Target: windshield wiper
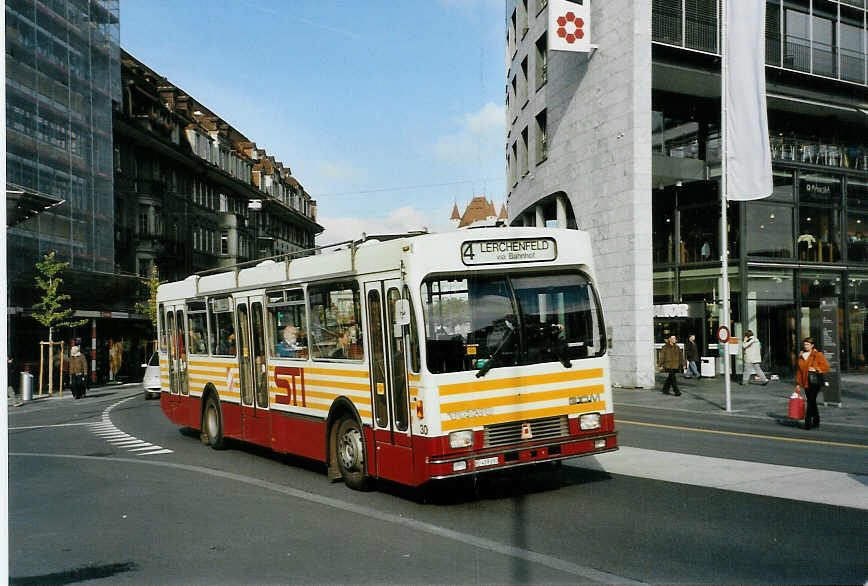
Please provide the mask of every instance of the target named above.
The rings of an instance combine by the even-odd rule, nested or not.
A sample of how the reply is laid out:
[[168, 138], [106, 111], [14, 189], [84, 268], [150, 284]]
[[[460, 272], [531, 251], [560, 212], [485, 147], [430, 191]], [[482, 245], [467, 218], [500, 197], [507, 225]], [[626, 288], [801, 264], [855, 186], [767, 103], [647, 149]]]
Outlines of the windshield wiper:
[[498, 347], [490, 356], [483, 367], [476, 373], [476, 378], [480, 378], [486, 375], [493, 366], [501, 351], [512, 337], [515, 331], [514, 327], [508, 320], [504, 320], [505, 325], [508, 327], [509, 331], [505, 334], [503, 339]]
[[559, 360], [565, 368], [571, 368], [572, 364], [567, 354], [567, 342], [559, 337], [563, 331], [563, 326], [560, 324], [552, 324], [550, 335], [552, 339], [551, 341], [550, 350], [553, 350]]

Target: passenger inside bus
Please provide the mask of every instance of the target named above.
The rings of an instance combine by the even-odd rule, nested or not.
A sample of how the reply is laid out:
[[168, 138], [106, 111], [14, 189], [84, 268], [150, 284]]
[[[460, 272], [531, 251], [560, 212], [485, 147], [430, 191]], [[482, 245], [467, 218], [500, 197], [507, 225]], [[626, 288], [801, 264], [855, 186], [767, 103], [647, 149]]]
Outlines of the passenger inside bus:
[[217, 348], [217, 354], [222, 355], [229, 355], [233, 356], [236, 354], [235, 337], [234, 332], [229, 332], [225, 331], [221, 333], [220, 341]]
[[303, 346], [298, 343], [298, 328], [292, 325], [288, 325], [283, 330], [283, 338], [276, 346], [275, 351], [277, 356], [282, 357], [297, 357], [299, 350], [303, 349]]

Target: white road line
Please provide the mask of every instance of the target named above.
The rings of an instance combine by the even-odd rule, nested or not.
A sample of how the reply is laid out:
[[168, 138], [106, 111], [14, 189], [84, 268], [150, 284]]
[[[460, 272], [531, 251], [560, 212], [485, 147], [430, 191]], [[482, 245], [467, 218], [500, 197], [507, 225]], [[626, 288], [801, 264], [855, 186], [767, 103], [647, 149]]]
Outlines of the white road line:
[[618, 451], [599, 455], [580, 458], [569, 461], [567, 465], [579, 468], [595, 470], [616, 474], [767, 496], [868, 510], [868, 475], [863, 475], [710, 457], [629, 447], [621, 447]]
[[99, 423], [90, 423], [91, 430], [96, 436], [100, 437], [115, 448], [123, 449], [138, 456], [146, 456], [173, 453], [173, 451], [145, 441], [126, 433], [119, 429], [111, 422], [110, 413], [113, 409], [125, 402], [137, 398], [137, 394], [107, 406], [103, 412]]
[[499, 554], [523, 560], [576, 576], [586, 581], [597, 582], [605, 584], [642, 584], [640, 582], [552, 556], [513, 546], [487, 538], [458, 531], [430, 523], [325, 496], [234, 473], [215, 470], [203, 467], [156, 460], [142, 460], [126, 458], [84, 456], [36, 453], [10, 453], [9, 457], [33, 457], [88, 460], [96, 462], [105, 462], [143, 464], [193, 472], [235, 481], [290, 496], [291, 498], [303, 500], [353, 514], [388, 523]]

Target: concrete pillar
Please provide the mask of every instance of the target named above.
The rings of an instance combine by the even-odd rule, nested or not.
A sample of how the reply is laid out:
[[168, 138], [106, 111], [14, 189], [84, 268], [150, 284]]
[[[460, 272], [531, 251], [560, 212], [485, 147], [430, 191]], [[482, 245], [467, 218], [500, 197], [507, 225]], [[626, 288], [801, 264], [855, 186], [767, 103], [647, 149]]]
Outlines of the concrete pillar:
[[545, 220], [544, 209], [540, 204], [535, 207], [535, 227], [545, 227]]
[[565, 197], [562, 195], [556, 195], [556, 219], [558, 228], [567, 228], [568, 224], [567, 217], [567, 203]]

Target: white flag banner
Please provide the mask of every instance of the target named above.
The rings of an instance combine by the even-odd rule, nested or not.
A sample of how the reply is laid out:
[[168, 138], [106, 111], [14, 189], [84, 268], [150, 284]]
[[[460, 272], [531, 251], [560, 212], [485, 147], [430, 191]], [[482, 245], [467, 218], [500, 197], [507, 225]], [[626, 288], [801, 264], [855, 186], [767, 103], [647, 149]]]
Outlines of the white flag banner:
[[766, 1], [738, 2], [728, 1], [726, 9], [726, 37], [724, 51], [726, 141], [724, 145], [726, 156], [727, 184], [727, 199], [732, 200], [751, 200], [764, 198], [770, 195], [773, 189], [767, 114], [765, 72], [765, 15]]
[[585, 0], [584, 4], [579, 4], [566, 0], [548, 0], [548, 35], [547, 42], [549, 50], [579, 52], [590, 52], [591, 48], [590, 35], [590, 17], [589, 0]]

